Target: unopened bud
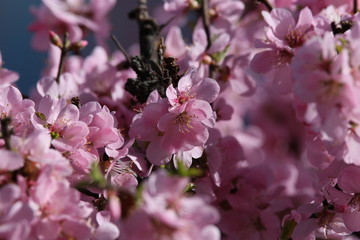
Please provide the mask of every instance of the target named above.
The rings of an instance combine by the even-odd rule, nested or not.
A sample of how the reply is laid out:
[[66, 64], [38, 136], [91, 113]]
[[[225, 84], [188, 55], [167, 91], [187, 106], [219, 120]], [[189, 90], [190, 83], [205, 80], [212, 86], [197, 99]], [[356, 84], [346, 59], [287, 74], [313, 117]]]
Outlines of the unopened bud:
[[69, 38], [69, 34], [67, 31], [64, 35], [64, 47], [65, 49], [69, 49], [71, 42], [70, 44]]
[[200, 7], [200, 5], [198, 1], [196, 0], [190, 0], [189, 3], [189, 8], [192, 9], [199, 9]]
[[217, 15], [217, 13], [215, 9], [211, 8], [208, 10], [209, 16], [211, 19], [216, 17]]
[[52, 44], [60, 48], [64, 47], [63, 46], [62, 40], [60, 38], [55, 32], [51, 31], [49, 31], [49, 37], [51, 44]]
[[88, 45], [88, 41], [84, 40], [80, 40], [80, 41], [73, 43], [70, 45], [69, 50], [71, 50], [77, 52], [79, 51]]
[[202, 58], [202, 63], [210, 65], [210, 63], [211, 65], [213, 61], [211, 57], [212, 56], [206, 55]]

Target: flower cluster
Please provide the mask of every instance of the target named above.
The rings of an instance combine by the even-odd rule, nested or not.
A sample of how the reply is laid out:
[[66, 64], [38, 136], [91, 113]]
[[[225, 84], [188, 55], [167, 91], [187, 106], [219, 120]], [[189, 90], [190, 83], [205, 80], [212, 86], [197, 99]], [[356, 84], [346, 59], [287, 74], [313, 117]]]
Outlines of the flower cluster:
[[[116, 0], [42, 0], [41, 5], [30, 9], [35, 18], [29, 29], [33, 32], [33, 48], [48, 52], [48, 59], [41, 76], [30, 96], [24, 96], [16, 86], [19, 75], [0, 57], [0, 239], [133, 240], [202, 239], [207, 240], [230, 239], [263, 240], [358, 239], [360, 230], [360, 49], [360, 18], [357, 1], [316, 0], [166, 0], [155, 9], [158, 19], [152, 18], [144, 0], [129, 15], [139, 23], [140, 41], [131, 48], [131, 57], [112, 36], [120, 51], [110, 51], [106, 41], [109, 37], [111, 26], [107, 16], [116, 4]], [[87, 56], [81, 52], [91, 34], [95, 36], [96, 44]]]
[[208, 128], [213, 128], [215, 123], [215, 115], [210, 104], [217, 98], [219, 91], [219, 86], [215, 80], [209, 78], [197, 79], [195, 69], [191, 69], [178, 81], [178, 87], [174, 88], [172, 84], [167, 88], [166, 93], [167, 98], [163, 99], [155, 92], [150, 95], [148, 104], [144, 107], [143, 112], [135, 116], [129, 132], [130, 136], [141, 141], [149, 141], [146, 151], [146, 156], [151, 163], [157, 165], [163, 165], [170, 161], [174, 153], [177, 161], [183, 161], [187, 167], [191, 167], [192, 158], [199, 158], [202, 154], [202, 149], [209, 137], [209, 133]]

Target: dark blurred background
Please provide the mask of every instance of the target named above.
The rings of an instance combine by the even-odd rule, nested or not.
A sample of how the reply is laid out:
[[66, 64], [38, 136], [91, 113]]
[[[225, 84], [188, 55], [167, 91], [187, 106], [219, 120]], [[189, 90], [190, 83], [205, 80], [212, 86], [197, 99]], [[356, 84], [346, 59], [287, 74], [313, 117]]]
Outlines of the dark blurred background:
[[[20, 79], [16, 84], [24, 94], [29, 94], [31, 88], [35, 86], [40, 77], [41, 72], [45, 65], [47, 53], [35, 51], [31, 47], [31, 35], [28, 30], [28, 26], [35, 20], [29, 11], [30, 6], [38, 6], [42, 2], [39, 0], [0, 0], [0, 50], [2, 54], [4, 63], [3, 67], [20, 73]], [[136, 22], [128, 19], [128, 12], [135, 8], [137, 4], [137, 0], [117, 0], [117, 5], [112, 11], [110, 16], [113, 27], [113, 33], [116, 35], [126, 49], [137, 41], [138, 36]], [[148, 0], [151, 8], [157, 4], [162, 4], [163, 0]], [[87, 53], [91, 51], [92, 45], [87, 48]], [[110, 41], [108, 46], [113, 47], [113, 45]]]

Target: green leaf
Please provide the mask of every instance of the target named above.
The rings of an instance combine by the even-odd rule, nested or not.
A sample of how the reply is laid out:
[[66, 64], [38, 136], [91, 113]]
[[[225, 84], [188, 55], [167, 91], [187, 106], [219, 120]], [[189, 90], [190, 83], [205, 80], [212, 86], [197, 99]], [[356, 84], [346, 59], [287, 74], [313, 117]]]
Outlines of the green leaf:
[[177, 168], [174, 170], [176, 171], [175, 174], [181, 176], [186, 177], [190, 177], [190, 178], [194, 177], [198, 177], [202, 175], [203, 171], [199, 168], [187, 168], [183, 162], [184, 161], [178, 160], [177, 161]]
[[229, 45], [227, 45], [224, 50], [214, 53], [210, 55], [214, 61], [218, 63], [222, 61], [226, 54], [229, 48]]
[[50, 132], [51, 137], [53, 140], [59, 138], [60, 136], [61, 135], [57, 132]]
[[98, 164], [93, 164], [90, 171], [90, 176], [94, 183], [100, 187], [101, 188], [105, 188], [107, 186], [107, 182]]
[[40, 119], [44, 121], [48, 120], [47, 119], [46, 116], [42, 113], [38, 112], [35, 112], [35, 115]]
[[297, 224], [294, 220], [288, 220], [290, 221], [286, 221], [282, 230], [281, 237], [280, 235], [280, 240], [288, 240], [290, 239]]
[[195, 191], [195, 184], [193, 183], [189, 183], [186, 187], [184, 192], [186, 193], [187, 192]]
[[342, 52], [345, 48], [346, 46], [347, 48], [348, 42], [346, 39], [340, 38], [339, 37], [339, 42], [341, 43], [337, 44], [336, 45], [336, 51], [338, 54]]
[[177, 174], [181, 176], [187, 177], [188, 175], [188, 170], [184, 164], [183, 162], [178, 160], [177, 163]]
[[198, 177], [203, 175], [203, 170], [199, 168], [190, 168], [188, 171], [188, 176], [193, 177]]

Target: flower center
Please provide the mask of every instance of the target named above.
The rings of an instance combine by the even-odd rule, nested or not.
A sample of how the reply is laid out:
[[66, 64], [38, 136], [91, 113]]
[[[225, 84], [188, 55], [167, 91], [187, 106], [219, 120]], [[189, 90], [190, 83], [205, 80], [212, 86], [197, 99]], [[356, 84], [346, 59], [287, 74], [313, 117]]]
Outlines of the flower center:
[[186, 93], [181, 93], [176, 100], [177, 103], [181, 105], [188, 101], [190, 99], [194, 97], [192, 96], [191, 96]]
[[291, 30], [290, 30], [287, 35], [286, 34], [285, 40], [291, 48], [299, 47], [303, 45], [304, 41], [303, 37], [304, 35], [301, 31]]
[[338, 82], [334, 80], [325, 80], [327, 81], [322, 81], [321, 83], [323, 87], [323, 94], [327, 97], [339, 96], [338, 95], [339, 93], [342, 88], [343, 88], [344, 84], [340, 82]]
[[54, 124], [49, 124], [49, 123], [45, 125], [49, 130], [51, 135], [52, 139], [55, 139], [62, 138], [65, 132], [67, 131], [70, 120], [62, 119], [57, 119]]
[[182, 112], [184, 113], [179, 114], [174, 121], [174, 123], [179, 125], [179, 131], [183, 133], [185, 132], [189, 132], [189, 129], [192, 128], [191, 123], [190, 125], [192, 117], [187, 114], [187, 112]]
[[283, 49], [282, 50], [278, 50], [276, 53], [276, 60], [275, 67], [283, 67], [290, 64], [291, 61], [294, 56], [295, 55], [287, 50]]
[[360, 193], [355, 193], [354, 197], [351, 199], [347, 205], [347, 212], [360, 211]]

